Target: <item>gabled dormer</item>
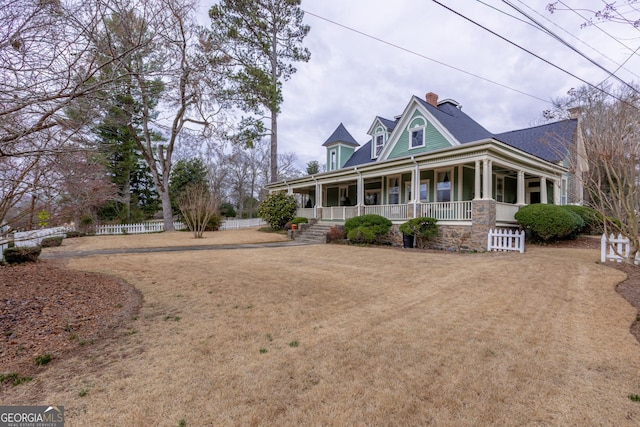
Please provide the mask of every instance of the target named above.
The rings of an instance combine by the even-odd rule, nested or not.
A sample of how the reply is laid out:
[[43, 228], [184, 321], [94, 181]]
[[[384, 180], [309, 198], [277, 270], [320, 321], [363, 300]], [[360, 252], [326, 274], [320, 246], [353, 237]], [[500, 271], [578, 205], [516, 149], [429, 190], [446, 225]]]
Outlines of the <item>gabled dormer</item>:
[[371, 159], [375, 159], [379, 156], [390, 137], [393, 130], [395, 128], [396, 122], [377, 116], [369, 129], [368, 134], [372, 136], [371, 153]]
[[329, 138], [323, 144], [327, 149], [327, 171], [333, 171], [342, 168], [347, 160], [352, 156], [355, 150], [359, 145], [357, 142], [347, 130], [341, 122], [340, 124]]

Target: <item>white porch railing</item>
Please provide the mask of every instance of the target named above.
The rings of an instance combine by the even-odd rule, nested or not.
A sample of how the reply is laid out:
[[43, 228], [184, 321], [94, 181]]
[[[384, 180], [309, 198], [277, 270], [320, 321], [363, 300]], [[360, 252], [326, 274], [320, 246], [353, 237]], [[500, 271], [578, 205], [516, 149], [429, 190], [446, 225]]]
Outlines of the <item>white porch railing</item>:
[[345, 220], [349, 219], [358, 215], [357, 207], [353, 206], [335, 206], [331, 207], [322, 207], [322, 218], [326, 220]]
[[304, 217], [310, 219], [316, 218], [315, 217], [315, 209], [313, 208], [298, 208], [297, 211], [296, 216], [300, 217]]
[[508, 204], [509, 203], [496, 202], [496, 221], [507, 222], [515, 222], [515, 215], [518, 211], [520, 209], [520, 205]]
[[394, 204], [392, 205], [368, 205], [364, 206], [364, 214], [374, 214], [382, 216], [390, 220], [399, 219], [408, 219], [408, 205], [404, 204]]
[[487, 251], [519, 251], [520, 253], [524, 253], [525, 234], [524, 230], [518, 231], [511, 229], [495, 229], [497, 230], [490, 229], [488, 234]]
[[472, 201], [458, 201], [456, 202], [440, 202], [420, 204], [418, 206], [418, 216], [429, 217], [439, 220], [463, 220], [470, 221], [472, 214]]
[[[630, 243], [628, 239], [620, 234], [617, 237], [612, 234], [608, 237], [603, 233], [601, 240], [601, 262], [611, 261], [622, 262], [622, 258], [628, 258], [630, 251]], [[637, 253], [634, 262], [635, 264], [639, 264], [640, 260], [640, 254]]]

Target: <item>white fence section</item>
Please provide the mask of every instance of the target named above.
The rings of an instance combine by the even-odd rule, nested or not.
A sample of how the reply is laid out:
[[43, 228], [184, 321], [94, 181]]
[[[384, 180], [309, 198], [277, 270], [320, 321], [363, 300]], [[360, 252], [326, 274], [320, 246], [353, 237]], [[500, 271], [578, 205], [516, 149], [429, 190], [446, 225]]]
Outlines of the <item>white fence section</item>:
[[259, 218], [251, 218], [249, 219], [231, 219], [223, 220], [219, 228], [219, 230], [239, 229], [244, 228], [248, 228], [262, 226], [266, 225], [266, 223], [263, 219]]
[[520, 253], [524, 253], [525, 231], [517, 231], [513, 229], [495, 229], [497, 230], [490, 229], [488, 235], [487, 251], [519, 251]]
[[64, 237], [66, 236], [66, 232], [70, 230], [65, 227], [56, 227], [44, 229], [27, 231], [23, 232], [14, 232], [14, 243], [16, 247], [31, 247], [40, 245], [43, 239], [50, 237], [55, 237], [59, 236]]
[[[94, 229], [96, 235], [111, 235], [134, 234], [151, 233], [164, 231], [164, 224], [161, 222], [146, 222], [148, 223], [128, 224], [112, 224], [95, 226]], [[181, 230], [187, 228], [182, 222], [174, 222], [174, 228], [177, 230]]]
[[[622, 262], [623, 258], [628, 258], [630, 251], [630, 243], [628, 239], [620, 234], [617, 237], [612, 234], [607, 238], [606, 234], [603, 234], [601, 240], [601, 262], [611, 261]], [[640, 264], [640, 254], [636, 254], [634, 262], [636, 264]]]
[[0, 261], [3, 260], [4, 256], [4, 250], [8, 248], [8, 245], [9, 241], [7, 240], [0, 240]]

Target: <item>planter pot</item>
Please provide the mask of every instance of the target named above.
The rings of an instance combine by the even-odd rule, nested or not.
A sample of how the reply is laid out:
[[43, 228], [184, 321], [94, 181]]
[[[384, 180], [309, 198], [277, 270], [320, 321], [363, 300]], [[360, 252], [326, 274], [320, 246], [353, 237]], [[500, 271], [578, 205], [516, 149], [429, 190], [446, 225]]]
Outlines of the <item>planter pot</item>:
[[413, 248], [414, 246], [414, 236], [412, 235], [403, 234], [403, 247], [406, 248]]
[[297, 224], [291, 224], [291, 229], [293, 230], [297, 230], [298, 226]]

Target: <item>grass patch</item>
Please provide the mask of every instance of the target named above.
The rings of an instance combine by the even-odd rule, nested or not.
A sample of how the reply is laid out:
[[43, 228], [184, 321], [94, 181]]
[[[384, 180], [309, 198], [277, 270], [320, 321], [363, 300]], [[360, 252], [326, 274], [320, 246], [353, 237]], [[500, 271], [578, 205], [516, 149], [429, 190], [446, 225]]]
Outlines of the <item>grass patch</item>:
[[299, 342], [296, 340], [295, 340], [291, 342], [290, 341], [289, 346], [294, 348], [299, 346]]
[[167, 315], [169, 316], [165, 316], [164, 320], [166, 321], [170, 321], [169, 320], [177, 322], [181, 320], [181, 317], [179, 316], [173, 316]]
[[36, 366], [44, 366], [50, 363], [53, 357], [49, 354], [44, 354], [46, 355], [36, 356], [34, 360]]
[[4, 383], [6, 382], [10, 383], [14, 386], [20, 385], [20, 384], [32, 381], [32, 377], [22, 377], [17, 373], [13, 372], [15, 373], [1, 374], [0, 375], [0, 383]]
[[261, 348], [260, 348], [259, 352], [262, 354], [266, 353], [269, 351], [265, 348], [263, 347]]
[[640, 402], [640, 395], [636, 394], [629, 394], [628, 397], [631, 401], [638, 402]]

